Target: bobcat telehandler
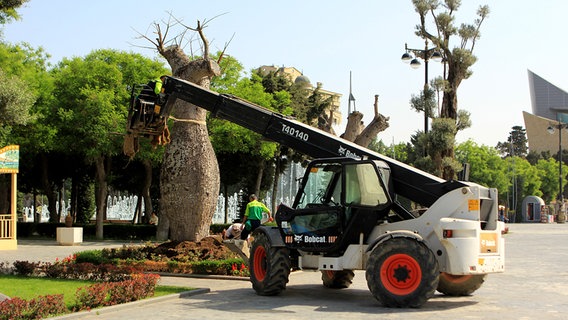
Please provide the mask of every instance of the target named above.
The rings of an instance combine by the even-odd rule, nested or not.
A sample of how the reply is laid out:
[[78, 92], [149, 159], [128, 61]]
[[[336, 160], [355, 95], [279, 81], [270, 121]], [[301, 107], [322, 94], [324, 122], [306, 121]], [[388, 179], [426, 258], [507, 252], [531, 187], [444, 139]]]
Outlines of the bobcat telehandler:
[[[289, 205], [281, 204], [275, 215], [276, 227], [262, 226], [254, 231], [248, 262], [252, 286], [258, 295], [278, 295], [285, 289], [292, 269], [320, 271], [324, 287], [347, 288], [352, 282], [355, 270], [364, 270], [368, 287], [375, 298], [385, 307], [421, 307], [436, 291], [453, 296], [469, 295], [481, 286], [488, 273], [504, 272], [504, 223], [498, 220], [498, 190], [469, 182], [447, 181], [287, 117], [233, 96], [220, 94], [174, 77], [164, 77], [162, 93], [155, 98], [143, 101], [133, 92], [127, 127], [128, 134], [135, 137], [143, 136], [160, 137], [167, 128], [167, 121], [176, 100], [180, 99], [209, 111], [214, 116], [233, 122], [314, 158], [308, 166], [293, 204]], [[417, 204], [426, 209], [418, 211], [411, 210], [411, 204]]]

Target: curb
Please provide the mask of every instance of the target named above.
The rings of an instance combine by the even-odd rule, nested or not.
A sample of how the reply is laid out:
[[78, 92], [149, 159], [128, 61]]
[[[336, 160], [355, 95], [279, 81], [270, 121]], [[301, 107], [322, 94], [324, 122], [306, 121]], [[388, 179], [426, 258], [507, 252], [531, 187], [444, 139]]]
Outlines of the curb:
[[210, 288], [198, 288], [198, 289], [162, 296], [154, 298], [149, 298], [141, 300], [105, 307], [89, 310], [72, 313], [54, 317], [50, 318], [55, 320], [70, 319], [76, 319], [81, 318], [88, 315], [101, 315], [110, 313], [142, 304], [148, 304], [189, 297], [200, 294], [210, 293]]
[[148, 273], [152, 273], [157, 274], [164, 277], [176, 277], [195, 278], [210, 279], [225, 280], [246, 281], [250, 281], [250, 277], [231, 276], [225, 275], [215, 275], [193, 274], [174, 273], [156, 272], [146, 272]]

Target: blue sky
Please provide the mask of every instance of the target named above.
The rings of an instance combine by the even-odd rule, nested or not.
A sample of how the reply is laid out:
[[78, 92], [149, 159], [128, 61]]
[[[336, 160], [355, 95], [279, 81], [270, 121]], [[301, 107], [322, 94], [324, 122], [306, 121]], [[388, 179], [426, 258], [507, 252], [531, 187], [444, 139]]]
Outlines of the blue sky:
[[[357, 109], [365, 114], [364, 122], [372, 119], [374, 95], [379, 94], [379, 111], [390, 118], [390, 128], [378, 135], [386, 144], [409, 141], [410, 135], [423, 127], [423, 115], [411, 110], [408, 104], [412, 94], [418, 94], [424, 83], [424, 68], [414, 70], [400, 60], [406, 42], [411, 48], [423, 48], [425, 42], [414, 35], [414, 26], [420, 22], [410, 0], [376, 1], [295, 0], [283, 1], [195, 1], [181, 0], [157, 1], [138, 0], [102, 1], [32, 0], [19, 10], [23, 20], [10, 23], [4, 29], [4, 38], [11, 43], [27, 42], [36, 47], [42, 46], [51, 56], [54, 63], [65, 57], [83, 56], [96, 49], [108, 48], [137, 52], [150, 57], [157, 56], [153, 50], [141, 47], [149, 45], [147, 41], [138, 38], [138, 32], [152, 37], [152, 23], [167, 21], [170, 12], [187, 25], [194, 26], [197, 20], [213, 19], [205, 30], [213, 50], [221, 49], [235, 35], [226, 52], [240, 61], [249, 70], [262, 65], [292, 66], [302, 71], [313, 83], [322, 82], [325, 89], [343, 94], [342, 111], [346, 116], [350, 71]], [[458, 141], [472, 139], [479, 144], [493, 146], [507, 138], [512, 126], [523, 125], [522, 111], [531, 111], [527, 68], [564, 90], [568, 89], [567, 69], [563, 55], [567, 50], [564, 16], [568, 10], [568, 0], [523, 1], [509, 0], [466, 0], [457, 14], [457, 23], [472, 23], [479, 5], [488, 4], [491, 11], [489, 19], [484, 22], [481, 39], [477, 43], [474, 52], [478, 59], [471, 78], [463, 81], [458, 92], [459, 108], [470, 111], [473, 125], [457, 135]], [[441, 66], [430, 62], [429, 78], [442, 74]]]

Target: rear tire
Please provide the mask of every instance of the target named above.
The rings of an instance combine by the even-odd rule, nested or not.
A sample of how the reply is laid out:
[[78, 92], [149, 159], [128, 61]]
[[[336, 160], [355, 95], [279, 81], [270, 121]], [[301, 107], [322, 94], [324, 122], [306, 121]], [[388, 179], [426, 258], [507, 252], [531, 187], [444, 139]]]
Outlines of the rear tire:
[[484, 282], [487, 275], [453, 275], [446, 273], [442, 272], [439, 278], [440, 278], [437, 290], [439, 292], [449, 296], [466, 296], [470, 295], [478, 289], [479, 289]]
[[422, 306], [427, 300], [433, 296], [438, 285], [439, 269], [437, 261], [434, 255], [425, 244], [414, 239], [401, 237], [388, 240], [375, 247], [371, 253], [367, 264], [366, 277], [368, 286], [374, 297], [385, 307], [416, 308]]
[[354, 272], [351, 270], [345, 270], [337, 271], [325, 270], [321, 271], [323, 284], [325, 287], [335, 289], [341, 289], [348, 288], [352, 283], [354, 276]]
[[268, 296], [280, 294], [286, 287], [289, 277], [291, 267], [291, 263], [288, 249], [280, 247], [272, 247], [268, 238], [265, 234], [261, 233], [255, 236], [251, 249], [250, 256], [250, 279], [254, 289], [258, 295]]

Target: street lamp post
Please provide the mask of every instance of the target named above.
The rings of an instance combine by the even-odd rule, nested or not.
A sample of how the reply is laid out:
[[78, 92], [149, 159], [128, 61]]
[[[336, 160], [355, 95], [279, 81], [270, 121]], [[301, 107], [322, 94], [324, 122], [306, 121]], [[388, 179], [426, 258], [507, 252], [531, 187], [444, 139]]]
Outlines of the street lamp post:
[[[424, 96], [426, 97], [428, 90], [428, 63], [430, 59], [438, 62], [442, 61], [442, 54], [439, 52], [437, 47], [433, 48], [428, 48], [428, 41], [426, 38], [425, 43], [425, 49], [416, 49], [408, 48], [407, 44], [405, 44], [405, 52], [400, 59], [404, 62], [410, 62], [410, 66], [415, 69], [419, 68], [421, 64], [419, 58], [424, 61], [425, 69]], [[428, 133], [428, 110], [424, 109], [424, 133]], [[411, 55], [414, 54], [414, 57]]]

